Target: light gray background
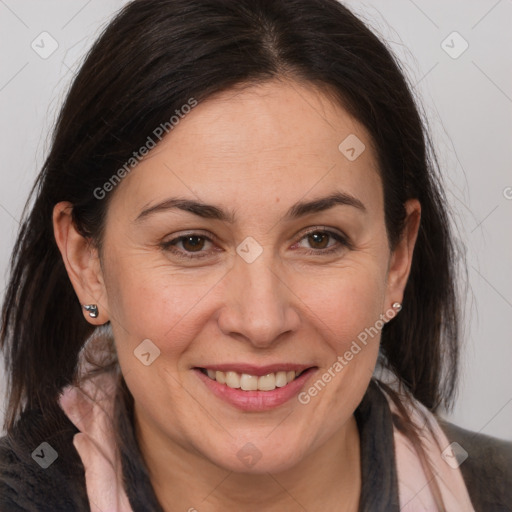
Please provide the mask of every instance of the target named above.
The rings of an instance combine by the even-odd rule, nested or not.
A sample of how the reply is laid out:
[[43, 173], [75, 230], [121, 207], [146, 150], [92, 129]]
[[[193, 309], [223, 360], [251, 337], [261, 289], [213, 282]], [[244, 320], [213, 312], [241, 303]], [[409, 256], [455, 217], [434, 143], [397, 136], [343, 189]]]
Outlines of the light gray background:
[[[353, 1], [345, 2], [385, 39], [401, 60], [422, 102], [433, 133], [443, 172], [449, 201], [456, 217], [458, 237], [467, 247], [469, 287], [465, 320], [465, 343], [459, 396], [455, 410], [447, 419], [469, 429], [512, 440], [512, 271], [512, 138], [512, 0], [395, 0]], [[0, 145], [2, 155], [0, 169], [0, 291], [4, 290], [8, 262], [25, 199], [47, 151], [50, 131], [59, 107], [80, 60], [113, 13], [127, 2], [119, 0], [0, 0]], [[30, 47], [33, 41], [42, 46], [40, 34], [46, 31], [58, 42], [58, 49], [45, 60]], [[442, 41], [453, 56], [463, 48], [464, 41], [451, 33], [458, 32], [470, 47], [456, 59], [443, 50]], [[44, 48], [50, 48], [48, 38]]]

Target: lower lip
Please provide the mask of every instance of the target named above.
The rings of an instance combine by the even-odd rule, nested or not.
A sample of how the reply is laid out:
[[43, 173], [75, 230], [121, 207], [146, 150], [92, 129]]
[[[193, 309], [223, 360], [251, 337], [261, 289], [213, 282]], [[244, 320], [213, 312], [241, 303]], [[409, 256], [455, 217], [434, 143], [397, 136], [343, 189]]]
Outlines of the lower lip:
[[306, 381], [316, 370], [316, 368], [311, 368], [305, 371], [298, 377], [291, 382], [284, 386], [270, 391], [244, 391], [239, 388], [235, 389], [220, 383], [204, 374], [201, 370], [194, 368], [195, 372], [198, 376], [215, 395], [232, 405], [244, 411], [266, 411], [277, 407], [285, 403], [297, 395], [304, 386]]

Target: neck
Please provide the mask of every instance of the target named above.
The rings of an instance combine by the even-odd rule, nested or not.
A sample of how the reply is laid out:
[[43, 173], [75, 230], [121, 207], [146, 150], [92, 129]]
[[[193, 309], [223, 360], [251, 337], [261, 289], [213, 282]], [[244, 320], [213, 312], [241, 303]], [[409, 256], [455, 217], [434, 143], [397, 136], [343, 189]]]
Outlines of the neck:
[[354, 416], [317, 450], [301, 460], [299, 464], [290, 469], [277, 473], [254, 474], [250, 473], [236, 473], [223, 469], [189, 449], [158, 433], [155, 429], [138, 420], [137, 409], [135, 405], [135, 430], [139, 446], [149, 472], [152, 485], [159, 502], [165, 512], [172, 512], [178, 510], [205, 512], [216, 512], [220, 510], [233, 510], [279, 512], [283, 510], [307, 510], [313, 512], [332, 510], [343, 512], [354, 512], [358, 510], [361, 482], [360, 445], [358, 428]]

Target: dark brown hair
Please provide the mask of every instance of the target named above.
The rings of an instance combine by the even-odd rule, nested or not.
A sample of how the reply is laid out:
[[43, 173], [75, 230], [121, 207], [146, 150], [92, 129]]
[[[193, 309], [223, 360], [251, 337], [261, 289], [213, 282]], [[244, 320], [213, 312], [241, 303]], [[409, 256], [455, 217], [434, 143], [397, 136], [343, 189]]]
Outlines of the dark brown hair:
[[417, 198], [422, 204], [422, 217], [412, 265], [400, 314], [382, 329], [381, 352], [387, 364], [411, 393], [431, 411], [452, 405], [457, 382], [459, 326], [455, 279], [455, 255], [446, 200], [443, 193], [436, 159], [426, 127], [402, 68], [385, 44], [343, 5], [335, 0], [136, 0], [126, 5], [105, 29], [88, 54], [73, 83], [57, 121], [49, 153], [28, 202], [12, 258], [12, 267], [2, 312], [1, 346], [4, 352], [9, 381], [6, 428], [11, 428], [23, 409], [39, 408], [56, 401], [59, 391], [73, 380], [78, 353], [94, 327], [83, 319], [82, 310], [67, 275], [53, 235], [52, 209], [59, 200], [73, 203], [73, 219], [80, 232], [101, 247], [102, 229], [111, 194], [99, 201], [92, 192], [103, 185], [146, 140], [151, 133], [192, 97], [199, 101], [235, 86], [285, 77], [332, 90], [344, 108], [367, 128], [376, 149], [385, 198], [385, 218], [390, 248], [394, 247], [403, 231], [406, 199]]

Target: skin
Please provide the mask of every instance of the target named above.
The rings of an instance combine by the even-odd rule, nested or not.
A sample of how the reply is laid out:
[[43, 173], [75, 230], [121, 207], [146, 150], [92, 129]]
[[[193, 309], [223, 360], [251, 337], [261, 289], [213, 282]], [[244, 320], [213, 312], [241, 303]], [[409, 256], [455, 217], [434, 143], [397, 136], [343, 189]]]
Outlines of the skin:
[[[197, 105], [115, 189], [107, 216], [104, 243], [101, 255], [77, 233], [70, 219], [71, 204], [59, 202], [54, 211], [55, 236], [80, 303], [98, 303], [100, 315], [94, 320], [84, 311], [86, 320], [96, 325], [111, 321], [121, 369], [135, 401], [136, 435], [158, 498], [165, 511], [196, 509], [200, 512], [224, 510], [270, 511], [293, 510], [357, 510], [361, 486], [359, 435], [353, 414], [367, 389], [378, 355], [380, 332], [306, 405], [294, 399], [268, 412], [243, 412], [213, 395], [191, 368], [226, 362], [249, 362], [260, 365], [276, 362], [306, 363], [319, 368], [303, 389], [307, 389], [347, 351], [360, 332], [371, 326], [402, 297], [408, 277], [420, 219], [420, 205], [415, 199], [406, 202], [407, 222], [402, 239], [393, 252], [389, 249], [384, 221], [383, 191], [372, 144], [366, 129], [323, 92], [310, 85], [275, 80], [255, 86], [225, 92]], [[179, 196], [234, 210], [235, 224], [204, 218], [177, 209], [160, 212], [135, 221], [142, 210], [168, 198]], [[293, 203], [327, 196], [335, 190], [352, 194], [365, 205], [365, 212], [347, 204], [287, 221], [283, 215]], [[182, 242], [174, 246], [178, 252], [207, 256], [196, 260], [179, 257], [159, 244], [191, 232], [217, 240], [195, 239], [198, 248]], [[367, 147], [355, 161], [349, 161], [337, 147], [349, 134], [355, 134]], [[132, 352], [148, 337], [162, 352], [150, 366], [143, 365]], [[263, 253], [250, 264], [236, 253], [237, 246], [249, 235], [262, 247]], [[250, 468], [236, 455], [248, 442], [256, 446], [262, 458]], [[316, 240], [306, 234], [318, 227], [346, 235], [352, 245], [348, 248], [327, 235]], [[340, 248], [333, 254], [321, 254], [333, 245]]]

